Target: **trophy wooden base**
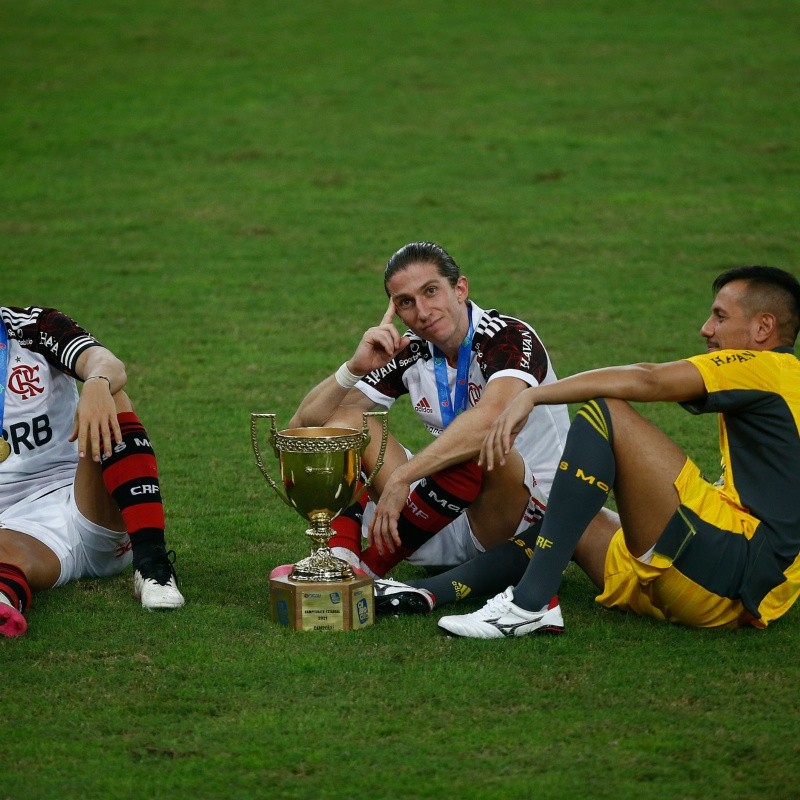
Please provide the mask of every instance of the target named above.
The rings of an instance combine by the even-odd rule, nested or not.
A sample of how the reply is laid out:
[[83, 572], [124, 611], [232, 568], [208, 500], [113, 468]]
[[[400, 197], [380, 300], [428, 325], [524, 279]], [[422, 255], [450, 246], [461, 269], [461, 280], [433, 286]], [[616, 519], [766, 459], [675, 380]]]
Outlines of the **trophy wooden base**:
[[271, 621], [296, 630], [320, 631], [337, 630], [358, 630], [374, 623], [374, 605], [373, 582], [370, 578], [358, 577], [351, 581], [321, 582], [299, 582], [290, 580], [288, 576], [280, 576], [269, 579]]

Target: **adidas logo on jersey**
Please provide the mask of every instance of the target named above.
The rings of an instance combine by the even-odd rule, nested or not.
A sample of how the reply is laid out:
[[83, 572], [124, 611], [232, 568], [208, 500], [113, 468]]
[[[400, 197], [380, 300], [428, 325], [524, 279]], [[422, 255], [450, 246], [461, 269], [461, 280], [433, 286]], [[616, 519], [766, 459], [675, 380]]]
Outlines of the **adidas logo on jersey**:
[[422, 397], [422, 398], [416, 405], [414, 410], [418, 413], [425, 413], [432, 414], [433, 410], [429, 402], [426, 397]]

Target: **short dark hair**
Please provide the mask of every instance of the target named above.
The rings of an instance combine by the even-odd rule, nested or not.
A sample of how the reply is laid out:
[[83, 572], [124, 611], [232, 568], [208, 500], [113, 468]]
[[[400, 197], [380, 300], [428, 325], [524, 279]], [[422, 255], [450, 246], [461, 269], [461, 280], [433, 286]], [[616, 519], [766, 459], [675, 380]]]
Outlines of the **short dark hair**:
[[712, 284], [712, 289], [716, 294], [725, 285], [736, 280], [748, 281], [748, 289], [755, 290], [748, 293], [747, 302], [751, 313], [768, 310], [776, 316], [779, 327], [778, 331], [781, 338], [793, 344], [800, 329], [800, 283], [794, 275], [780, 268], [760, 265], [751, 265], [731, 268], [719, 275]]
[[451, 286], [455, 286], [461, 274], [459, 266], [446, 250], [439, 245], [432, 242], [425, 241], [408, 243], [395, 252], [387, 262], [384, 274], [384, 286], [388, 296], [388, 282], [394, 274], [403, 270], [414, 263], [429, 263], [435, 265], [440, 276], [447, 279]]

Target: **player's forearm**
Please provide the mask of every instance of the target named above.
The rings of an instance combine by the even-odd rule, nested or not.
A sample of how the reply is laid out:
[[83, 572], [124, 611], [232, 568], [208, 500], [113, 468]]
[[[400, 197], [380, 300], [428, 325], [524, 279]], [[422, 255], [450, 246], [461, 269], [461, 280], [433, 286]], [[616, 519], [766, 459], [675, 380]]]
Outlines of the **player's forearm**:
[[329, 419], [340, 405], [344, 402], [351, 390], [340, 386], [332, 374], [311, 390], [302, 401], [289, 423], [289, 427], [298, 427], [319, 426]]
[[124, 363], [110, 351], [103, 347], [91, 347], [83, 352], [76, 363], [75, 371], [79, 378], [84, 382], [90, 379], [104, 379], [108, 381], [110, 393], [114, 394], [124, 388], [127, 382], [127, 376]]
[[443, 431], [441, 435], [423, 449], [407, 462], [398, 468], [400, 478], [409, 483], [451, 466], [462, 463], [479, 455], [482, 444], [493, 419], [488, 413], [479, 413], [476, 407], [459, 416]]
[[584, 402], [595, 397], [611, 397], [632, 402], [679, 401], [691, 399], [702, 394], [703, 386], [699, 373], [689, 362], [682, 361], [663, 364], [652, 364], [646, 363], [609, 367], [584, 372], [561, 379], [551, 384], [538, 386], [526, 391], [527, 399], [537, 405], [548, 405]]

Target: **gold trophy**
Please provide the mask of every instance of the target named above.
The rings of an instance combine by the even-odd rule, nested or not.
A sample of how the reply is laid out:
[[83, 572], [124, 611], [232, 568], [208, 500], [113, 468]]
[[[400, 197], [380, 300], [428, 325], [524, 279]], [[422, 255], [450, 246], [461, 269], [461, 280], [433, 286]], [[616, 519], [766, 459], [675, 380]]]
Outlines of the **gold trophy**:
[[[332, 554], [327, 542], [333, 534], [330, 522], [367, 490], [383, 463], [388, 434], [387, 416], [385, 412], [364, 412], [362, 431], [341, 427], [310, 427], [276, 430], [274, 414], [251, 413], [251, 439], [258, 467], [277, 495], [312, 525], [305, 531], [312, 543], [312, 553], [294, 565], [289, 575], [270, 576], [270, 610], [272, 621], [297, 630], [348, 630], [366, 627], [374, 622], [373, 584], [370, 578], [356, 575], [350, 565]], [[382, 426], [381, 446], [374, 468], [361, 489], [357, 489], [360, 472], [360, 459], [370, 440], [367, 419], [371, 416], [380, 418]], [[280, 466], [282, 489], [266, 470], [259, 446], [258, 421], [269, 418], [271, 425], [269, 439]]]

